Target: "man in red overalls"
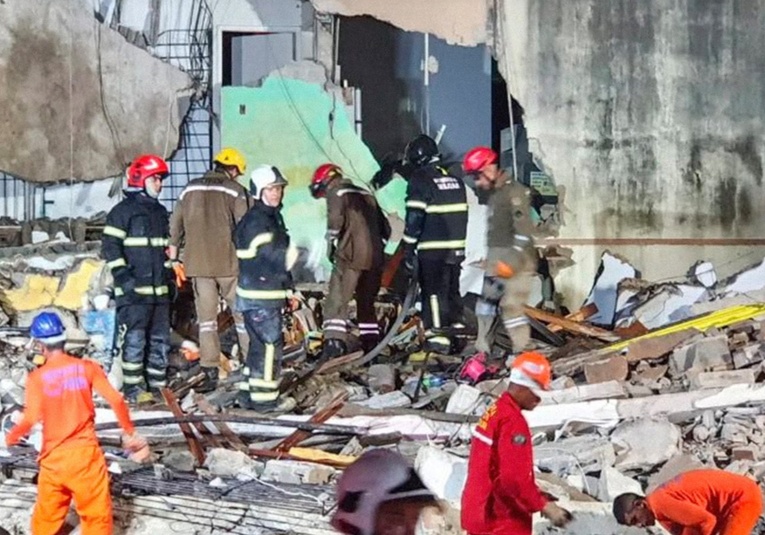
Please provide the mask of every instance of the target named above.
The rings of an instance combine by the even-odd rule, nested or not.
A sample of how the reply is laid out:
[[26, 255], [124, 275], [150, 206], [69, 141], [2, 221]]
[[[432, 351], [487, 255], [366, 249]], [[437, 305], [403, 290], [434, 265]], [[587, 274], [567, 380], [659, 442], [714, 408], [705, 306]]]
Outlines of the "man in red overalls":
[[535, 481], [531, 437], [528, 425], [521, 411], [534, 409], [541, 401], [535, 390], [548, 390], [551, 379], [550, 364], [544, 356], [535, 352], [526, 352], [518, 356], [513, 362], [508, 389], [484, 414], [473, 432], [466, 485], [462, 497], [461, 519], [462, 527], [472, 535], [532, 535], [532, 515], [539, 511], [555, 526], [562, 527], [572, 519], [571, 514], [547, 498], [538, 488]]

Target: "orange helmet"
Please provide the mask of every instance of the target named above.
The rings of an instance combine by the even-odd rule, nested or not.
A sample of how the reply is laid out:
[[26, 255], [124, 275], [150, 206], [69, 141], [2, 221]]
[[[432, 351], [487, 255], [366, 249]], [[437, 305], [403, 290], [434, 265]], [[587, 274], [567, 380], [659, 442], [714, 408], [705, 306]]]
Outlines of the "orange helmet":
[[465, 172], [470, 174], [479, 172], [486, 166], [490, 164], [497, 163], [499, 159], [498, 154], [492, 149], [488, 147], [480, 146], [472, 149], [465, 154], [463, 161], [463, 168]]
[[516, 357], [511, 366], [510, 382], [533, 389], [549, 390], [551, 382], [552, 376], [550, 364], [547, 358], [539, 352], [524, 352]]
[[341, 177], [343, 173], [342, 169], [337, 165], [330, 163], [326, 163], [317, 168], [314, 173], [309, 188], [312, 196], [317, 199], [324, 197], [326, 194], [326, 190], [327, 186], [331, 180], [337, 177]]
[[127, 186], [130, 188], [138, 188], [143, 189], [147, 179], [153, 176], [158, 175], [164, 178], [169, 172], [169, 168], [167, 162], [161, 157], [151, 154], [137, 156], [126, 171], [127, 179]]

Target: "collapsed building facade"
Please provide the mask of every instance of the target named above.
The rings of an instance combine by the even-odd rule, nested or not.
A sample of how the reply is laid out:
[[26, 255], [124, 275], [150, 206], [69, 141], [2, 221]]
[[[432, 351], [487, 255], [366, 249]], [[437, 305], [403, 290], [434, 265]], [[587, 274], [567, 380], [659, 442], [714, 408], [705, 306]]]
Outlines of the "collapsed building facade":
[[[559, 307], [584, 311], [569, 324], [536, 312], [544, 341], [558, 347], [555, 367], [560, 383], [530, 427], [549, 436], [537, 455], [547, 489], [571, 502], [581, 518], [570, 532], [615, 533], [606, 503], [622, 490], [644, 490], [689, 466], [712, 465], [761, 478], [761, 348], [759, 263], [765, 252], [762, 236], [763, 67], [761, 58], [763, 2], [723, 5], [700, 2], [487, 1], [443, 0], [436, 11], [429, 1], [319, 0], [305, 1], [223, 0], [217, 2], [83, 1], [7, 1], [0, 6], [0, 75], [9, 89], [2, 96], [5, 141], [0, 144], [6, 243], [20, 249], [6, 249], [3, 296], [7, 348], [16, 346], [34, 311], [47, 307], [68, 311], [69, 325], [91, 353], [108, 354], [109, 318], [100, 305], [109, 285], [96, 245], [102, 214], [114, 204], [125, 165], [137, 153], [154, 152], [170, 157], [173, 173], [161, 199], [170, 210], [186, 182], [205, 171], [213, 149], [232, 144], [242, 148], [250, 162], [277, 165], [290, 178], [284, 217], [301, 250], [302, 283], [325, 281], [323, 204], [312, 202], [307, 187], [313, 167], [326, 159], [340, 164], [360, 182], [368, 182], [386, 156], [421, 131], [440, 133], [443, 150], [456, 161], [472, 145], [506, 141], [508, 121], [498, 121], [495, 107], [504, 107], [511, 123], [524, 122], [535, 165], [554, 180], [555, 226], [538, 245], [551, 248]], [[418, 363], [411, 345], [417, 330], [405, 324], [392, 344], [399, 380], [381, 389], [373, 370], [352, 363], [298, 380], [295, 393], [305, 413], [330, 406], [339, 394], [348, 402], [306, 428], [315, 434], [304, 445], [315, 453], [302, 452], [287, 438], [295, 428], [253, 423], [185, 428], [167, 424], [150, 437], [167, 448], [164, 467], [118, 475], [124, 483], [124, 528], [151, 529], [158, 521], [243, 531], [325, 533], [334, 471], [368, 445], [394, 443], [413, 458], [428, 484], [457, 509], [471, 425], [496, 392], [497, 384], [457, 385], [447, 364]], [[377, 194], [392, 220], [395, 243], [402, 235], [405, 183], [399, 178]], [[14, 460], [16, 478], [2, 484], [11, 508], [28, 510], [31, 485], [23, 481], [30, 457]], [[22, 350], [9, 351], [2, 404], [19, 404], [23, 379]], [[424, 526], [434, 532], [459, 531], [458, 513], [453, 510]], [[472, 228], [474, 261], [482, 255], [480, 210], [474, 202]], [[701, 259], [717, 269], [712, 284], [687, 270]], [[176, 393], [186, 411], [200, 413], [202, 404], [182, 386]], [[450, 379], [422, 395], [419, 384], [429, 375]], [[177, 448], [191, 438], [202, 442], [203, 458]], [[465, 269], [463, 289], [472, 290], [482, 274]], [[666, 439], [650, 446], [639, 439], [647, 430]], [[301, 324], [308, 341], [316, 321], [308, 313]], [[367, 377], [361, 386], [347, 377], [351, 369]], [[511, 97], [524, 109], [523, 117], [514, 116]], [[677, 332], [661, 331], [678, 322], [690, 322]], [[311, 464], [319, 448], [330, 459]], [[177, 418], [179, 414], [155, 413], [154, 418]], [[15, 525], [26, 528], [23, 512]], [[389, 302], [380, 307], [393, 318]]]

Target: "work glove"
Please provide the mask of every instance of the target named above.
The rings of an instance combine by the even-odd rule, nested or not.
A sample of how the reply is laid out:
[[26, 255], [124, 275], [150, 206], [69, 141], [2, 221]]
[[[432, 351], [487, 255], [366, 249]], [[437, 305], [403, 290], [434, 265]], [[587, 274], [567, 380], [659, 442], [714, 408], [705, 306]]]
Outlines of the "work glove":
[[151, 454], [148, 443], [144, 437], [137, 433], [134, 433], [130, 435], [124, 434], [122, 438], [122, 443], [123, 447], [128, 453], [128, 459], [139, 464], [147, 461]]
[[186, 274], [184, 265], [181, 261], [177, 260], [171, 260], [171, 267], [173, 271], [175, 279], [175, 284], [178, 289], [182, 288], [183, 284], [188, 280]]
[[544, 507], [541, 512], [542, 515], [549, 520], [554, 527], [562, 527], [569, 523], [573, 518], [571, 513], [567, 510], [559, 506], [555, 502], [549, 501]]

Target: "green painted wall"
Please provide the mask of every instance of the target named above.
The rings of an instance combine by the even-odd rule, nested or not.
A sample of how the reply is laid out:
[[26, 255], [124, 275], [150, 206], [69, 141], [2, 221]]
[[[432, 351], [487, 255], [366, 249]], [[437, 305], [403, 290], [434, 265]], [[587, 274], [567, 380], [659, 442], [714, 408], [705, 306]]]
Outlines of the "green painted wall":
[[[309, 250], [309, 266], [321, 280], [327, 275], [329, 266], [325, 258], [326, 202], [311, 198], [308, 188], [313, 171], [317, 166], [330, 161], [341, 166], [347, 175], [360, 184], [367, 183], [379, 167], [369, 150], [357, 135], [340, 98], [334, 105], [332, 95], [324, 91], [321, 85], [272, 75], [259, 88], [241, 87], [226, 87], [222, 89], [222, 145], [235, 147], [246, 155], [249, 169], [261, 164], [276, 165], [289, 180], [284, 199], [284, 216], [294, 243]], [[387, 213], [397, 213], [403, 219], [406, 182], [398, 178], [377, 194], [378, 202]], [[334, 124], [330, 123], [329, 117], [334, 116]], [[390, 251], [397, 244], [389, 244]]]

